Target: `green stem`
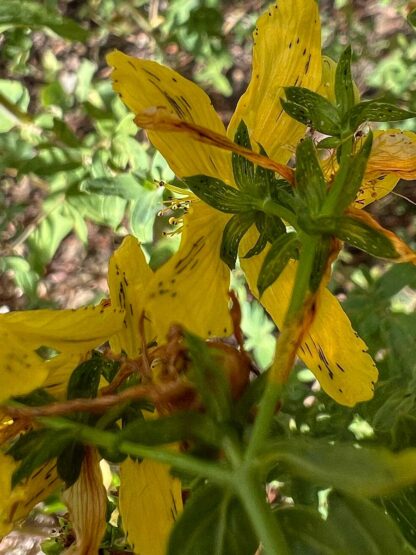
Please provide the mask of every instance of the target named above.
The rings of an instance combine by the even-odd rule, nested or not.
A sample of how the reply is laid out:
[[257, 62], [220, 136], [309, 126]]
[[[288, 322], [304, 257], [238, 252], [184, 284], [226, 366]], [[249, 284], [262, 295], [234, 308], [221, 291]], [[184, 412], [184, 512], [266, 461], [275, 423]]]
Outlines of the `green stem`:
[[277, 216], [281, 218], [291, 225], [294, 229], [298, 229], [297, 219], [294, 213], [290, 210], [278, 204], [270, 198], [268, 198], [263, 201], [259, 201], [258, 205], [258, 209], [265, 213], [269, 215], [273, 215]]
[[232, 475], [231, 471], [221, 467], [217, 464], [205, 462], [193, 457], [173, 451], [151, 446], [141, 445], [132, 442], [119, 440], [117, 435], [109, 432], [103, 431], [62, 418], [42, 418], [37, 419], [46, 427], [56, 429], [63, 429], [73, 430], [76, 434], [77, 438], [90, 444], [106, 448], [110, 450], [117, 450], [122, 453], [136, 457], [147, 458], [166, 464], [193, 475], [202, 476], [211, 480], [216, 483], [229, 486], [232, 479]]
[[296, 333], [299, 322], [303, 314], [306, 300], [309, 293], [309, 282], [315, 255], [316, 247], [319, 237], [302, 236], [302, 248], [290, 302], [285, 318], [284, 324], [276, 346], [275, 361], [271, 370], [269, 380], [259, 406], [259, 411], [256, 418], [248, 447], [246, 451], [246, 460], [252, 460], [255, 456], [268, 435], [272, 419], [276, 409], [276, 405], [280, 397], [282, 387], [286, 380], [292, 366], [297, 351], [292, 346], [293, 338], [291, 333]]
[[350, 158], [353, 150], [354, 140], [352, 135], [348, 135], [344, 140], [341, 147], [340, 163], [338, 171], [331, 189], [327, 195], [321, 210], [320, 216], [332, 216], [336, 215], [339, 198], [342, 195], [350, 164]]

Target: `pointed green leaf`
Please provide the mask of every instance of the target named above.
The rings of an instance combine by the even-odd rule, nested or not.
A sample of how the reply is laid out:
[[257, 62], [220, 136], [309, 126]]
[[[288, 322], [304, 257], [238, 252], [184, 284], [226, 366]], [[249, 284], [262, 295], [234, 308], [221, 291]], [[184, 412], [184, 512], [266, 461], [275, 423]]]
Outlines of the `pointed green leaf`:
[[299, 246], [299, 242], [297, 234], [292, 232], [281, 236], [273, 243], [264, 260], [261, 268], [257, 283], [257, 287], [261, 296], [267, 288], [274, 283], [286, 266], [290, 258], [293, 257]]
[[400, 121], [416, 117], [416, 112], [411, 112], [388, 103], [373, 100], [373, 101], [362, 102], [353, 107], [349, 115], [350, 125], [352, 130], [357, 129], [363, 122], [389, 122]]
[[326, 183], [316, 152], [312, 139], [308, 137], [299, 143], [296, 152], [296, 189], [301, 197], [305, 200], [310, 213], [313, 215], [319, 213], [326, 193]]
[[351, 65], [352, 53], [351, 48], [349, 45], [342, 54], [336, 67], [335, 80], [335, 93], [337, 106], [342, 114], [346, 114], [351, 109], [352, 109], [355, 103], [355, 98], [353, 81], [351, 71]]
[[416, 8], [415, 8], [408, 14], [407, 19], [407, 20], [411, 26], [412, 25], [415, 29], [416, 27]]
[[400, 529], [403, 535], [410, 544], [416, 549], [416, 521], [415, 517], [416, 511], [416, 487], [412, 486], [399, 493], [398, 495], [381, 499], [381, 503], [384, 509]]
[[363, 221], [349, 216], [344, 216], [336, 219], [336, 235], [342, 240], [347, 242], [353, 246], [373, 256], [393, 260], [400, 256], [391, 240], [379, 230], [372, 227]]
[[416, 449], [407, 449], [397, 453], [391, 452], [384, 448], [371, 448], [362, 446], [358, 448], [351, 444], [344, 444], [340, 443], [333, 445], [323, 440], [307, 440], [293, 438], [289, 441], [285, 440], [278, 441], [266, 448], [261, 456], [264, 462], [284, 464], [290, 473], [323, 487], [333, 487], [338, 490], [353, 495], [359, 494], [364, 497], [384, 496], [394, 494], [404, 487], [416, 483]]
[[319, 287], [327, 269], [328, 259], [330, 252], [332, 241], [333, 240], [329, 237], [322, 236], [316, 249], [310, 278], [309, 285], [311, 292], [315, 292]]
[[361, 186], [369, 157], [370, 156], [373, 142], [373, 133], [370, 131], [360, 151], [351, 159], [347, 160], [343, 163], [348, 164], [346, 171], [341, 167], [337, 173], [332, 186], [326, 197], [321, 215], [332, 215], [338, 213], [342, 213], [355, 199]]
[[[341, 552], [350, 555], [382, 555], [403, 554], [407, 552], [405, 541], [395, 523], [378, 507], [373, 503], [367, 500], [331, 492], [328, 499], [328, 512], [327, 525], [338, 531], [338, 539], [341, 548]], [[359, 489], [356, 494], [359, 495]]]
[[262, 213], [258, 213], [256, 216], [256, 226], [259, 232], [259, 236], [256, 242], [242, 258], [250, 258], [259, 254], [263, 251], [267, 244], [268, 240], [268, 231], [266, 228], [266, 215]]
[[232, 271], [234, 269], [238, 253], [238, 248], [241, 240], [255, 220], [255, 214], [252, 212], [244, 212], [246, 213], [235, 214], [227, 223], [224, 229], [220, 251], [220, 257], [229, 267]]
[[[254, 184], [254, 164], [244, 157], [233, 152], [232, 155], [232, 164], [234, 179], [238, 187], [242, 190], [250, 191]], [[251, 144], [247, 127], [242, 119], [241, 120], [234, 138], [234, 142], [239, 145], [251, 150]]]
[[227, 492], [220, 489], [213, 485], [209, 484], [203, 486], [191, 495], [170, 536], [167, 555], [229, 555], [233, 554], [244, 555], [253, 555], [258, 547], [258, 541], [244, 510], [239, 501]]
[[184, 181], [193, 193], [206, 203], [220, 211], [227, 213], [237, 213], [252, 210], [254, 206], [250, 198], [245, 195], [239, 190], [229, 186], [220, 180], [210, 177], [202, 175], [198, 175], [185, 178]]
[[[285, 87], [286, 98], [288, 102], [282, 101], [282, 105], [285, 111], [295, 119], [313, 127], [316, 130], [329, 135], [333, 135], [337, 136], [341, 131], [341, 121], [339, 113], [336, 107], [325, 98], [314, 92], [301, 87]], [[302, 106], [303, 110], [298, 109]]]

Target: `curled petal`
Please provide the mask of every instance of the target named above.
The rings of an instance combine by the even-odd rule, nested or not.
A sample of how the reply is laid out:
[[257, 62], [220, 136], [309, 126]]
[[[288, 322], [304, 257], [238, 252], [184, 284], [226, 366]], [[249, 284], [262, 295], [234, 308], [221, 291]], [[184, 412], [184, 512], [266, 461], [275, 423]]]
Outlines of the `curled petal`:
[[107, 495], [103, 483], [102, 473], [99, 463], [100, 459], [97, 450], [92, 447], [85, 447], [85, 455], [82, 463], [80, 475], [75, 483], [64, 492], [64, 498], [69, 510], [70, 519], [76, 535], [76, 545], [72, 546], [66, 553], [76, 555], [97, 555], [106, 526]]
[[[172, 116], [163, 108], [156, 107], [139, 114], [135, 117], [135, 122], [142, 127], [146, 129], [155, 129], [160, 131], [181, 133], [190, 137], [199, 142], [215, 146], [219, 148], [239, 154], [257, 165], [276, 172], [286, 179], [290, 183], [294, 184], [294, 173], [292, 169], [286, 166], [241, 146], [228, 139], [226, 135], [223, 135], [212, 130], [192, 123], [186, 122], [174, 116]], [[198, 174], [203, 173], [199, 170]]]

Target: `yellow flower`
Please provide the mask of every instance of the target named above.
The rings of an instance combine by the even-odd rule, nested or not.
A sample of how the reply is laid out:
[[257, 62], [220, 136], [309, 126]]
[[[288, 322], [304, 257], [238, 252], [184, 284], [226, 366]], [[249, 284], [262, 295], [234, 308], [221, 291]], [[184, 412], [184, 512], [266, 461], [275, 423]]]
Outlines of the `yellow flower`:
[[[254, 32], [253, 66], [250, 84], [238, 104], [226, 132], [209, 99], [201, 89], [172, 70], [151, 61], [135, 59], [116, 51], [109, 54], [106, 61], [114, 68], [112, 75], [114, 88], [125, 103], [136, 115], [137, 123], [147, 126], [149, 139], [167, 160], [174, 172], [180, 177], [202, 174], [218, 178], [233, 186], [230, 152], [212, 146], [216, 144], [227, 147], [225, 137], [233, 138], [241, 119], [247, 125], [252, 145], [261, 144], [274, 162], [285, 164], [293, 153], [296, 145], [305, 132], [305, 127], [292, 119], [282, 110], [279, 98], [283, 95], [283, 87], [296, 85], [316, 90], [331, 77], [327, 70], [323, 80], [318, 6], [314, 0], [281, 0], [260, 17]], [[170, 313], [202, 335], [225, 335], [229, 329], [227, 310], [228, 269], [218, 258], [222, 232], [229, 217], [197, 201], [193, 205], [193, 211], [184, 218], [184, 231], [179, 252], [162, 268], [164, 284], [175, 278], [174, 297], [166, 298], [154, 287], [148, 291], [152, 317], [156, 320]], [[314, 373], [325, 391], [341, 404], [351, 406], [372, 397], [377, 371], [364, 343], [356, 334], [336, 298], [324, 288], [319, 296], [316, 316], [306, 340], [301, 346], [298, 354]], [[291, 262], [280, 277], [262, 296], [261, 302], [278, 326], [282, 325], [290, 297], [297, 263]], [[267, 249], [259, 256], [240, 260], [251, 290], [257, 295], [257, 278]], [[259, 233], [253, 226], [240, 245], [245, 253], [256, 241]], [[363, 182], [361, 199], [369, 200], [374, 183], [369, 179]], [[188, 134], [171, 132], [175, 124], [168, 121], [184, 122], [191, 130]], [[199, 127], [201, 131], [202, 144], [194, 141]], [[377, 196], [384, 194], [377, 189]]]
[[[39, 387], [43, 387], [52, 394], [62, 398], [72, 371], [88, 351], [109, 341], [113, 353], [125, 352], [132, 359], [137, 358], [141, 351], [140, 321], [144, 310], [144, 290], [155, 277], [147, 264], [137, 240], [127, 236], [110, 260], [108, 277], [111, 303], [106, 302], [94, 307], [87, 307], [75, 310], [42, 310], [17, 312], [0, 316], [0, 332], [3, 342], [7, 347], [2, 353], [0, 360], [4, 369], [1, 402], [12, 396], [25, 394]], [[120, 508], [124, 528], [132, 545], [143, 555], [163, 555], [170, 529], [177, 515], [182, 509], [182, 502], [180, 481], [172, 477], [167, 466], [153, 461], [134, 462], [126, 459], [121, 465]], [[0, 535], [7, 533], [13, 528], [13, 524], [27, 515], [34, 505], [52, 493], [62, 483], [58, 478], [55, 459], [39, 468], [23, 483], [11, 491], [11, 477], [18, 464], [11, 457], [0, 452]], [[72, 510], [77, 514], [77, 525], [82, 542], [100, 542], [103, 529], [96, 525], [95, 532], [101, 536], [97, 538], [86, 536], [82, 512], [77, 511], [82, 493], [88, 490], [76, 481], [70, 492]], [[58, 352], [57, 356], [45, 362], [36, 352], [41, 347], [47, 347]], [[144, 330], [147, 338], [151, 338], [155, 333], [148, 323]], [[9, 422], [0, 422], [0, 429], [8, 426]], [[101, 502], [97, 515], [104, 515]], [[88, 473], [80, 480], [88, 480]]]

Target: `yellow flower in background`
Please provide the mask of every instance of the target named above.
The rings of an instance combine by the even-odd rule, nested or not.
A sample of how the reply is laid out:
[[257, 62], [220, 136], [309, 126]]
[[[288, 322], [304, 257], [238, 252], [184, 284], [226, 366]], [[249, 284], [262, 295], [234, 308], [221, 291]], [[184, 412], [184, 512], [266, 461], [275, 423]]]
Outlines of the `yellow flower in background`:
[[[2, 380], [2, 402], [10, 397], [27, 393], [41, 386], [59, 398], [63, 398], [71, 374], [82, 358], [87, 356], [89, 351], [109, 341], [113, 353], [125, 352], [130, 359], [136, 358], [141, 354], [142, 340], [139, 330], [140, 322], [144, 309], [144, 289], [155, 278], [136, 239], [128, 235], [110, 259], [108, 278], [111, 302], [75, 310], [41, 310], [17, 312], [0, 316], [0, 333], [7, 347], [1, 354], [2, 367], [7, 371], [7, 379]], [[153, 461], [134, 462], [128, 459], [121, 464], [120, 496], [122, 500], [120, 508], [124, 528], [132, 544], [144, 555], [163, 555], [168, 536], [177, 514], [182, 510], [182, 502], [180, 481], [170, 475], [169, 467]], [[8, 533], [16, 522], [25, 517], [35, 504], [43, 500], [62, 484], [56, 471], [56, 460], [49, 462], [38, 469], [23, 483], [11, 491], [11, 478], [18, 465], [11, 456], [0, 452], [0, 536]], [[45, 362], [36, 352], [41, 347], [47, 347], [58, 352], [57, 356]], [[155, 333], [150, 326], [146, 324], [145, 332], [150, 339]], [[159, 534], [150, 539], [148, 530], [159, 530]], [[85, 537], [81, 509], [79, 527]], [[78, 486], [72, 486], [72, 491], [77, 491], [77, 500], [82, 491]], [[6, 427], [9, 423], [5, 420], [0, 425]]]

